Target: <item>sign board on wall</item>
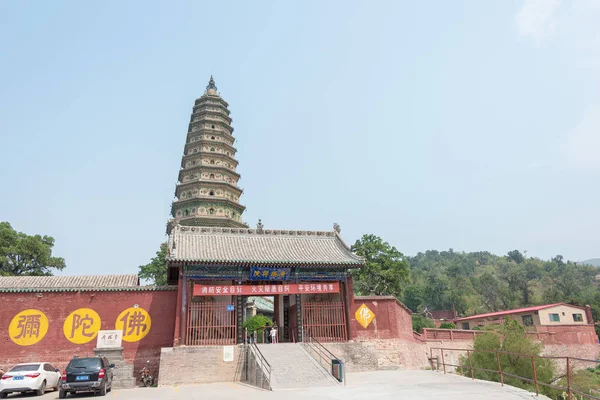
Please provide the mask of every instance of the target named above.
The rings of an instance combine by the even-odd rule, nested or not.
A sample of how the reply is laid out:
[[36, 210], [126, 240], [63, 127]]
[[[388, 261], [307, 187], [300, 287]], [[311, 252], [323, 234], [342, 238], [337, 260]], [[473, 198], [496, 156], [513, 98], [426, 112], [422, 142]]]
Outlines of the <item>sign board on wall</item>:
[[292, 294], [312, 294], [339, 293], [339, 282], [333, 282], [331, 283], [313, 283], [274, 285], [204, 285], [194, 284], [193, 295], [198, 296], [249, 295], [255, 295]]
[[122, 331], [116, 330], [99, 330], [97, 338], [97, 348], [101, 349], [105, 349], [118, 348], [122, 347]]
[[226, 362], [233, 362], [234, 360], [234, 346], [224, 346], [223, 349], [223, 361]]
[[250, 280], [260, 280], [281, 281], [288, 280], [292, 277], [290, 276], [291, 270], [290, 268], [277, 268], [255, 267], [251, 267], [250, 272]]

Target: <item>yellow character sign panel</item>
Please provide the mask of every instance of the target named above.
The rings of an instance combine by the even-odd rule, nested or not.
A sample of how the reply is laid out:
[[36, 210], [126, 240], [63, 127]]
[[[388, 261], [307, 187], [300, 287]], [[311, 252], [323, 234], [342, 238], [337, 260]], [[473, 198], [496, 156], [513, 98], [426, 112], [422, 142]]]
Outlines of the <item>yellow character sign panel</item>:
[[97, 312], [88, 308], [81, 308], [72, 312], [65, 320], [63, 326], [63, 332], [66, 339], [75, 344], [85, 344], [96, 338], [97, 334], [101, 327], [101, 319]]
[[123, 332], [122, 340], [128, 342], [136, 342], [144, 338], [149, 333], [151, 326], [151, 318], [147, 311], [141, 308], [132, 307], [123, 311], [117, 318], [115, 329]]
[[355, 315], [357, 321], [366, 329], [373, 320], [375, 318], [375, 314], [364, 304], [363, 303], [356, 312]]
[[47, 333], [49, 325], [46, 315], [41, 311], [34, 309], [27, 309], [17, 314], [12, 320], [9, 326], [9, 336], [14, 343], [20, 346], [28, 346], [33, 345], [41, 341]]

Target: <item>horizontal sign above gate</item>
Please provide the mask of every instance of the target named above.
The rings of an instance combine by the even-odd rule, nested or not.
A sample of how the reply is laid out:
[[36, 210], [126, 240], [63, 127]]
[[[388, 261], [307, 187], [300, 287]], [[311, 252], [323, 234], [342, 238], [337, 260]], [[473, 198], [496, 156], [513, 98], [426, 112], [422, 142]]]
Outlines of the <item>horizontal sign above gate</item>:
[[289, 280], [291, 277], [290, 273], [292, 269], [288, 268], [277, 268], [255, 267], [251, 267], [250, 272], [250, 280], [263, 280], [280, 281]]
[[194, 296], [210, 296], [233, 295], [263, 295], [265, 296], [279, 294], [308, 294], [331, 293], [339, 293], [339, 282], [331, 283], [309, 283], [299, 284], [277, 285], [206, 285], [194, 284], [193, 293]]

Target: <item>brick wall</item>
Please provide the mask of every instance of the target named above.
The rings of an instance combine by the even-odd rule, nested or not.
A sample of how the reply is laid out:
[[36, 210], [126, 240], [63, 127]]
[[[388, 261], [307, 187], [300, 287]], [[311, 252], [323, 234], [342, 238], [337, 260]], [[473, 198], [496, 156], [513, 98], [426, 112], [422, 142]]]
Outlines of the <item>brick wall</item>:
[[[137, 304], [141, 308], [148, 312], [152, 321], [150, 330], [144, 338], [137, 342], [123, 342], [123, 356], [128, 363], [133, 363], [135, 370], [140, 370], [148, 359], [154, 371], [159, 368], [160, 348], [173, 346], [173, 338], [177, 292], [172, 290], [157, 291], [69, 292], [17, 293], [0, 293], [0, 357], [0, 366], [8, 367], [20, 362], [42, 361], [51, 363], [62, 370], [73, 356], [94, 355], [93, 350], [96, 345], [96, 338], [82, 345], [74, 344], [67, 340], [63, 331], [63, 324], [69, 314], [79, 308], [88, 308], [97, 312], [101, 319], [101, 330], [114, 330], [116, 319], [122, 311]], [[12, 341], [8, 332], [11, 321], [16, 314], [25, 309], [37, 309], [45, 314], [49, 323], [48, 331], [41, 341], [31, 346], [19, 346]]]
[[224, 352], [224, 346], [206, 346], [192, 347], [182, 346], [162, 349], [159, 384], [162, 385], [196, 384], [222, 382], [234, 382], [239, 380], [243, 355], [243, 345], [238, 346], [233, 346], [234, 350], [234, 360], [230, 362], [225, 362], [223, 358]]
[[[403, 339], [411, 342], [415, 341], [413, 334], [411, 313], [409, 309], [392, 296], [355, 296], [351, 306], [351, 325], [352, 339], [360, 340], [369, 339]], [[356, 319], [355, 313], [363, 304], [367, 306], [375, 316], [372, 322], [365, 329]]]

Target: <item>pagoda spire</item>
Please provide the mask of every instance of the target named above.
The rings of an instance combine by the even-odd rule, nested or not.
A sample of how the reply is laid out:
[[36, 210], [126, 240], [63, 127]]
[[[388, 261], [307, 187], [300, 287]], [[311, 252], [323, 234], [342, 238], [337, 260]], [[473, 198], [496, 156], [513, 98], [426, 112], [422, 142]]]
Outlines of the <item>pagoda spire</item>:
[[211, 76], [208, 85], [207, 84], [206, 89], [207, 91], [213, 89], [211, 90], [217, 91], [217, 88], [214, 80], [212, 74]]
[[177, 184], [171, 210], [172, 217], [167, 226], [167, 233], [177, 224], [184, 226], [210, 226], [244, 228], [248, 227], [241, 218], [245, 208], [239, 201], [243, 191], [238, 185], [240, 176], [236, 171], [238, 163], [235, 157], [237, 150], [234, 146], [233, 129], [227, 102], [216, 92], [217, 88], [211, 75], [205, 94], [195, 101], [189, 126]]

